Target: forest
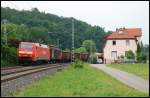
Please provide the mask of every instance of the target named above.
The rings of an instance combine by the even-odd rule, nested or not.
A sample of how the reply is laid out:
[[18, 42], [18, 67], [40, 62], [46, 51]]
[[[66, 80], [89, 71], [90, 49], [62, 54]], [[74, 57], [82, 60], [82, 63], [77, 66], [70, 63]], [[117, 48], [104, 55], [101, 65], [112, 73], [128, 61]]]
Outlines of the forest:
[[[65, 49], [71, 49], [71, 44], [72, 22], [72, 17], [69, 18], [61, 17], [49, 13], [41, 12], [36, 8], [34, 8], [30, 11], [22, 10], [23, 11], [18, 11], [14, 9], [11, 9], [7, 7], [8, 8], [1, 8], [1, 21], [5, 19], [7, 19], [7, 32], [10, 32], [10, 34], [8, 34], [9, 38], [13, 37], [14, 39], [21, 40], [31, 40], [42, 43], [47, 44], [57, 44], [57, 40], [59, 39], [60, 48]], [[91, 26], [91, 25], [81, 21], [73, 18], [74, 19], [74, 23], [75, 41], [75, 48], [79, 48], [84, 40], [93, 40], [96, 44], [97, 51], [102, 52], [102, 48], [104, 44], [104, 39], [103, 39], [106, 34], [106, 33], [104, 30], [104, 28], [97, 26]], [[3, 23], [2, 25], [2, 33], [3, 31]]]
[[[80, 20], [78, 20], [72, 17], [67, 17], [59, 16], [49, 13], [41, 12], [36, 8], [32, 8], [31, 11], [27, 10], [21, 10], [21, 11], [7, 7], [5, 8], [1, 7], [1, 57], [2, 65], [6, 63], [6, 59], [8, 60], [7, 62], [14, 63], [15, 62], [17, 58], [15, 56], [17, 47], [15, 43], [15, 42], [26, 41], [38, 42], [43, 44], [52, 45], [57, 45], [59, 42], [59, 47], [64, 50], [71, 50], [72, 44], [72, 18], [74, 21], [74, 46], [76, 51], [84, 50], [82, 46], [85, 40], [87, 43], [89, 40], [92, 41], [95, 46], [93, 46], [95, 51], [100, 52], [102, 52], [103, 47], [105, 43], [105, 39], [104, 38], [107, 34], [107, 33], [103, 27], [97, 26], [93, 26], [87, 23]], [[6, 41], [6, 36], [7, 38], [7, 44]], [[7, 52], [7, 57], [6, 55]]]

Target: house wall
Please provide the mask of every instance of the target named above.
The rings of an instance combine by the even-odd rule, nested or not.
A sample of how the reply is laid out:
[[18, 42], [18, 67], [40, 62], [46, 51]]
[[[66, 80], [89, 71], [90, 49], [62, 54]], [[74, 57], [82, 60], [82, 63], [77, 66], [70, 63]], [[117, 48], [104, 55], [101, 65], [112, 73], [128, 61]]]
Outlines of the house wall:
[[123, 55], [125, 56], [125, 51], [131, 50], [135, 53], [136, 53], [137, 47], [136, 41], [133, 39], [129, 39], [130, 43], [127, 47], [126, 42], [126, 40], [124, 39], [120, 40], [115, 40], [116, 41], [116, 45], [112, 45], [112, 41], [114, 40], [108, 40], [107, 41], [103, 50], [104, 54], [104, 63], [106, 60], [106, 63], [110, 63], [114, 62], [114, 58], [116, 60], [119, 58], [115, 58], [111, 56], [111, 52], [113, 51], [117, 51], [117, 57]]

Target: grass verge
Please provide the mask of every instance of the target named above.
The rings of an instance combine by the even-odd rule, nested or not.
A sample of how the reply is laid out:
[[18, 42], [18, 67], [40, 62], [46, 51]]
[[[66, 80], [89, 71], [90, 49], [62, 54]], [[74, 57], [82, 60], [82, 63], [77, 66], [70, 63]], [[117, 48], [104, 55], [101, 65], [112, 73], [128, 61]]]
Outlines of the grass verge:
[[111, 97], [118, 96], [141, 96], [148, 96], [148, 94], [143, 93], [136, 90], [125, 85], [113, 78], [101, 71], [89, 66], [88, 64], [83, 63], [81, 63], [85, 65], [82, 67], [78, 67], [70, 66], [66, 69], [61, 72], [57, 72], [56, 74], [46, 77], [41, 80], [33, 82], [30, 86], [26, 87], [24, 90], [17, 92], [15, 92], [11, 95], [16, 97], [18, 96], [21, 97], [34, 97], [32, 96], [41, 97], [51, 96], [55, 97], [74, 96], [89, 96], [107, 96]]

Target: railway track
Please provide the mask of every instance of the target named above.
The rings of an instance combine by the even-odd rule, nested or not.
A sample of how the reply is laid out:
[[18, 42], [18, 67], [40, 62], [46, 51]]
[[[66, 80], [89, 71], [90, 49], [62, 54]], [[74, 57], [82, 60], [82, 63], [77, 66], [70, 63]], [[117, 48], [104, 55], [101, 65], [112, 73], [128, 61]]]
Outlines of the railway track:
[[41, 64], [29, 63], [25, 63], [23, 64], [19, 64], [18, 66], [8, 67], [1, 68], [1, 72], [3, 70], [9, 70], [13, 69], [20, 68], [28, 67], [28, 65], [32, 66], [30, 65], [34, 66], [39, 65]]
[[[32, 69], [38, 69], [38, 68], [42, 68], [47, 66], [50, 66], [50, 65], [40, 65], [40, 66], [25, 66], [25, 67], [22, 66], [22, 67], [18, 67], [16, 68], [16, 67], [15, 68], [11, 68], [11, 69], [5, 69], [5, 70], [1, 70], [1, 76], [4, 76], [4, 75], [14, 74], [15, 73], [23, 72], [28, 70], [32, 70]], [[52, 65], [51, 65], [52, 66]]]
[[4, 82], [12, 80], [17, 78], [31, 74], [42, 71], [55, 68], [58, 67], [64, 66], [62, 65], [64, 64], [52, 64], [43, 66], [42, 65], [40, 66], [34, 66], [26, 67], [22, 67], [8, 68], [6, 72], [6, 69], [2, 69], [1, 76], [1, 82]]
[[32, 81], [37, 80], [45, 76], [47, 76], [56, 72], [65, 68], [70, 64], [68, 63], [59, 63], [55, 64], [49, 64], [34, 66], [33, 65], [31, 66], [11, 67], [5, 68], [1, 68], [1, 96], [7, 97], [5, 96], [11, 96], [11, 94], [15, 91], [20, 90], [28, 85], [32, 83]]
[[1, 72], [3, 70], [8, 70], [18, 68], [24, 67], [22, 66], [16, 66], [14, 67], [7, 67], [1, 68]]

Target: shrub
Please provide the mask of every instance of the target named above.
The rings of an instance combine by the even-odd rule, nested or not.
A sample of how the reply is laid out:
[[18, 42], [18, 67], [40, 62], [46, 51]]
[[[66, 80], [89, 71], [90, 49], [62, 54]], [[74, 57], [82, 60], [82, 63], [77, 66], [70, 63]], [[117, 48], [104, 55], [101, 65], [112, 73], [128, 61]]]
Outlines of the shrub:
[[132, 53], [134, 52], [130, 50], [126, 52], [126, 55], [127, 59], [134, 59], [135, 57], [134, 53]]
[[84, 67], [84, 63], [80, 60], [79, 59], [75, 59], [75, 62], [71, 65], [75, 68], [83, 68]]
[[122, 55], [119, 57], [122, 59], [124, 59], [124, 56]]
[[17, 57], [16, 56], [17, 52], [15, 47], [10, 47], [2, 45], [1, 49], [4, 51], [1, 53], [1, 66], [13, 66], [17, 64]]

